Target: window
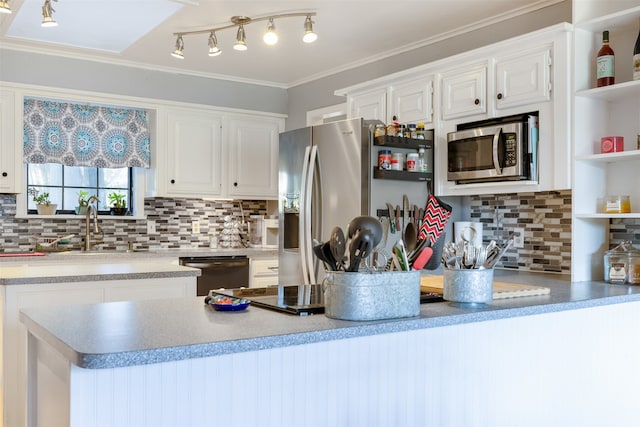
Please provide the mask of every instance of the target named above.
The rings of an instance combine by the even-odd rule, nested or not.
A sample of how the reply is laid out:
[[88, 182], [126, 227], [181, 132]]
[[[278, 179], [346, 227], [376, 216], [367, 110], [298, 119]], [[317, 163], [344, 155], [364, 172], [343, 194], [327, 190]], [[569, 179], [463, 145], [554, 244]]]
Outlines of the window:
[[[108, 214], [111, 207], [108, 198], [109, 193], [115, 192], [125, 195], [126, 205], [130, 210], [134, 211], [133, 194], [133, 168], [120, 168], [76, 167], [53, 163], [40, 164], [32, 163], [27, 165], [27, 188], [35, 188], [41, 194], [45, 192], [49, 193], [51, 202], [57, 204], [57, 214], [73, 214], [78, 204], [78, 195], [81, 190], [86, 191], [90, 195], [95, 195], [99, 198], [98, 209], [100, 214]], [[36, 206], [30, 196], [27, 205], [27, 213], [36, 214]]]

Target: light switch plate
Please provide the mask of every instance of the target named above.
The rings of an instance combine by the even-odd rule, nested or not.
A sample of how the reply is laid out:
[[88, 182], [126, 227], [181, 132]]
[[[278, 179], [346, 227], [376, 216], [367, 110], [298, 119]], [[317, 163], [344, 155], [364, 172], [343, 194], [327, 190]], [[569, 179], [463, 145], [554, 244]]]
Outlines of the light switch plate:
[[148, 220], [150, 221], [147, 221], [147, 234], [154, 234], [157, 232], [156, 229], [156, 222], [152, 220]]
[[513, 247], [516, 248], [524, 248], [524, 228], [514, 228], [513, 235]]

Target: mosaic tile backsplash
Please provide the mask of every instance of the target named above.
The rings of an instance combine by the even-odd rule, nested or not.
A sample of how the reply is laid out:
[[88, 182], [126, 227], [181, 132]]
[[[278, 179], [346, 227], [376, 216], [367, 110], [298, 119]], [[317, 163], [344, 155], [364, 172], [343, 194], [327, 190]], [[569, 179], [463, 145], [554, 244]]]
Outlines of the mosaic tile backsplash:
[[[267, 201], [218, 201], [195, 199], [169, 198], [145, 198], [145, 211], [148, 219], [120, 219], [116, 220], [100, 219], [100, 225], [103, 231], [103, 238], [98, 247], [105, 250], [127, 250], [130, 246], [134, 249], [154, 249], [208, 247], [210, 240], [210, 232], [215, 231], [219, 234], [222, 229], [225, 216], [230, 215], [239, 220], [242, 214], [247, 221], [250, 215], [267, 215]], [[75, 235], [67, 246], [73, 249], [81, 249], [85, 226], [85, 217], [69, 218], [50, 218], [18, 219], [14, 217], [16, 209], [16, 195], [0, 194], [0, 249], [6, 251], [27, 251], [34, 248], [34, 236], [43, 239], [50, 239], [69, 234]], [[147, 220], [153, 220], [156, 224], [156, 234], [147, 234]], [[200, 232], [196, 234], [191, 233], [193, 220], [199, 220]]]
[[517, 226], [525, 229], [524, 248], [520, 249], [511, 248], [499, 262], [497, 267], [530, 271], [570, 274], [571, 262], [571, 191], [562, 191], [472, 196], [470, 200], [471, 220], [483, 223], [483, 240], [486, 245], [492, 239], [503, 245]]
[[[512, 269], [570, 274], [571, 234], [571, 191], [527, 193], [475, 196], [469, 197], [470, 219], [483, 223], [483, 239], [485, 244], [493, 239], [503, 243], [513, 231], [514, 226], [525, 228], [524, 249], [510, 249], [497, 266]], [[212, 230], [220, 231], [226, 214], [240, 218], [242, 212], [247, 220], [250, 215], [267, 215], [267, 201], [213, 201], [196, 199], [152, 198], [145, 200], [145, 211], [149, 219], [156, 222], [156, 234], [147, 234], [147, 220], [139, 219], [100, 220], [105, 235], [100, 248], [111, 250], [127, 250], [130, 242], [134, 249], [149, 249], [192, 247], [207, 247]], [[84, 227], [84, 218], [18, 219], [14, 218], [16, 207], [15, 195], [0, 194], [0, 251], [28, 251], [34, 248], [33, 236], [50, 239], [67, 234], [75, 234], [69, 246], [74, 249], [81, 249]], [[640, 219], [612, 219], [610, 229], [610, 247], [614, 247], [623, 240], [631, 240], [636, 247], [640, 249]], [[200, 225], [200, 234], [191, 234], [191, 222], [197, 219]]]

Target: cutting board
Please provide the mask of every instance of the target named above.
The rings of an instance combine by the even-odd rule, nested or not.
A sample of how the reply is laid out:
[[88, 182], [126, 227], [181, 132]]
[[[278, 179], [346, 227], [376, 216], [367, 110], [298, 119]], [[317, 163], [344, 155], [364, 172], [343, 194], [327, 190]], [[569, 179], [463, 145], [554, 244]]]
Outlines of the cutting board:
[[[546, 287], [529, 285], [516, 284], [494, 281], [493, 286], [493, 299], [501, 299], [519, 297], [545, 295], [550, 293], [550, 289]], [[421, 291], [443, 294], [443, 276], [423, 276], [421, 278]]]

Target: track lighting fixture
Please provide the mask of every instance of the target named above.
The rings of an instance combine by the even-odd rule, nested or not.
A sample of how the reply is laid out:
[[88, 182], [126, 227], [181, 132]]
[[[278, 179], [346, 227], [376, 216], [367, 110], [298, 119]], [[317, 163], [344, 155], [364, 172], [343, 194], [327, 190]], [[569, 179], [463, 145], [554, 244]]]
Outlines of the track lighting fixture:
[[0, 0], [0, 13], [2, 13], [11, 14], [12, 12], [10, 7], [7, 1], [5, 0]]
[[220, 48], [218, 48], [217, 43], [217, 39], [215, 35], [215, 32], [211, 31], [208, 42], [209, 46], [209, 50], [208, 55], [211, 56], [217, 56], [221, 54], [222, 52]]
[[303, 41], [306, 43], [311, 43], [317, 40], [317, 35], [313, 30], [313, 23], [311, 19], [311, 18], [310, 14], [305, 20], [304, 25], [304, 32]]
[[263, 37], [263, 41], [268, 45], [274, 45], [276, 44], [278, 40], [278, 36], [275, 29], [275, 25], [273, 19], [270, 19], [268, 25], [267, 24], [267, 29]]
[[176, 41], [175, 48], [171, 55], [176, 58], [180, 59], [184, 59], [183, 51], [184, 47], [184, 43], [181, 35], [179, 35]]
[[238, 28], [236, 39], [236, 41], [233, 47], [234, 49], [239, 51], [243, 51], [247, 50], [246, 42], [246, 38], [243, 24], [240, 24]]
[[243, 51], [247, 50], [245, 26], [253, 22], [268, 21], [267, 27], [262, 40], [269, 45], [275, 45], [278, 41], [278, 36], [275, 25], [274, 20], [284, 18], [305, 16], [303, 41], [306, 43], [314, 42], [317, 38], [317, 34], [313, 31], [313, 22], [310, 17], [317, 15], [315, 12], [298, 12], [267, 16], [253, 19], [246, 16], [232, 16], [230, 24], [214, 28], [200, 30], [179, 32], [173, 33], [177, 37], [175, 48], [171, 55], [180, 59], [184, 58], [183, 51], [184, 49], [183, 36], [208, 33], [209, 56], [217, 56], [221, 54], [221, 50], [218, 45], [216, 33], [223, 30], [237, 27], [235, 42], [233, 46], [234, 50]]
[[[43, 19], [41, 23], [41, 27], [54, 27], [58, 25], [53, 16], [53, 12], [55, 12], [51, 4], [51, 0], [45, 0], [44, 4], [42, 7], [42, 11]], [[52, 1], [58, 1], [54, 0]]]

